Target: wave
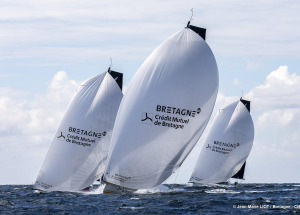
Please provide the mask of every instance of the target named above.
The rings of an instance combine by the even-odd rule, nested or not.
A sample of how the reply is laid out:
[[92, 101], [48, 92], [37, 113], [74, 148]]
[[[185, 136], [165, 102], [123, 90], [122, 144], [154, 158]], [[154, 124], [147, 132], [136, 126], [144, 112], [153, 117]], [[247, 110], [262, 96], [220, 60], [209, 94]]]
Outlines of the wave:
[[172, 187], [167, 186], [162, 184], [163, 185], [159, 185], [153, 188], [145, 189], [140, 189], [134, 192], [136, 194], [145, 194], [162, 193], [166, 193], [179, 192], [183, 192], [186, 190], [182, 188], [175, 188], [171, 186]]
[[253, 190], [251, 190], [247, 191], [249, 190], [245, 190], [245, 193], [265, 193], [269, 191], [267, 191]]
[[135, 210], [141, 210], [145, 208], [143, 207], [128, 207], [124, 206], [126, 207], [119, 207], [119, 209], [129, 209], [134, 211]]
[[98, 185], [100, 186], [93, 186], [92, 189], [91, 187], [89, 191], [79, 191], [78, 193], [85, 195], [94, 195], [103, 194], [103, 190], [105, 185], [103, 184]]
[[214, 189], [205, 191], [207, 193], [212, 193], [216, 194], [220, 193], [225, 194], [223, 193], [238, 194], [242, 192], [240, 192], [231, 190], [221, 189]]
[[277, 189], [275, 190], [245, 190], [245, 193], [265, 193], [278, 192], [282, 192], [295, 191], [299, 189], [278, 189]]

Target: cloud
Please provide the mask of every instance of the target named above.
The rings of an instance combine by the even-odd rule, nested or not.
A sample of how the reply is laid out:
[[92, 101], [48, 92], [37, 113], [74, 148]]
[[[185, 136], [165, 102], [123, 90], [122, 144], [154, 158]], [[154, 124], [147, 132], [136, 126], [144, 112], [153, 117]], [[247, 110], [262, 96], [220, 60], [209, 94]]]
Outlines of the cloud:
[[[294, 27], [300, 25], [300, 3], [296, 1], [240, 1], [230, 0], [225, 2], [220, 0], [208, 1], [191, 0], [187, 2], [166, 0], [162, 2], [157, 0], [142, 2], [136, 0], [126, 1], [99, 1], [93, 0], [86, 2], [79, 0], [51, 0], [39, 1], [29, 0], [25, 2], [20, 0], [12, 1], [5, 0], [0, 2], [0, 25], [1, 29], [0, 42], [0, 59], [7, 67], [1, 71], [10, 71], [20, 77], [32, 68], [26, 67], [22, 74], [11, 71], [11, 66], [30, 65], [34, 67], [53, 65], [57, 68], [66, 68], [61, 65], [71, 65], [77, 69], [79, 64], [89, 66], [93, 69], [99, 67], [99, 59], [108, 59], [112, 57], [116, 62], [124, 60], [125, 65], [135, 65], [131, 67], [120, 66], [123, 70], [127, 70], [133, 73], [144, 58], [162, 41], [175, 32], [185, 26], [190, 17], [190, 9], [194, 7], [194, 15], [192, 24], [207, 28], [207, 41], [215, 54], [216, 58], [229, 57], [242, 57], [246, 59], [250, 56], [254, 56], [260, 59], [275, 57], [280, 58], [285, 57], [300, 58], [300, 28]], [[1, 150], [14, 152], [18, 162], [22, 163], [21, 157], [28, 159], [29, 152], [38, 158], [32, 160], [32, 164], [24, 167], [30, 172], [30, 166], [39, 165], [54, 132], [77, 83], [70, 79], [61, 71], [52, 81], [46, 94], [34, 94], [30, 92], [24, 92], [8, 88], [0, 88], [0, 132]], [[299, 125], [299, 76], [289, 73], [287, 67], [280, 67], [267, 76], [264, 84], [255, 87], [244, 97], [252, 101], [252, 109], [256, 127], [255, 146], [253, 154], [257, 161], [267, 153], [274, 156], [276, 151], [281, 156], [288, 157], [295, 154], [291, 147], [296, 150], [299, 136], [296, 130]], [[216, 109], [228, 104], [233, 99], [219, 93], [216, 105]], [[249, 62], [246, 69], [253, 70], [261, 67], [262, 63], [257, 64]], [[2, 167], [10, 159], [8, 155], [2, 155], [0, 159]], [[18, 146], [19, 150], [24, 150], [26, 154], [15, 153], [13, 146]], [[15, 181], [21, 180], [23, 176], [17, 172]], [[8, 78], [7, 74], [3, 74], [0, 78]], [[13, 168], [19, 169], [16, 163]], [[26, 183], [33, 179], [27, 178]], [[275, 159], [274, 163], [279, 164]]]
[[[281, 66], [266, 76], [264, 84], [255, 87], [246, 94], [243, 98], [251, 101], [251, 114], [254, 122], [255, 132], [254, 142], [252, 150], [248, 158], [245, 176], [246, 182], [265, 183], [278, 183], [299, 182], [300, 176], [298, 169], [300, 168], [300, 159], [299, 155], [300, 147], [300, 135], [299, 131], [300, 125], [300, 100], [299, 96], [300, 86], [300, 77], [294, 73], [289, 73], [287, 66]], [[183, 164], [177, 176], [177, 183], [185, 183], [189, 178], [199, 154], [203, 143], [211, 127], [214, 118], [218, 110], [239, 99], [239, 96], [231, 97], [219, 93], [216, 102], [212, 116], [199, 142], [191, 154]], [[174, 183], [174, 176], [168, 182]]]
[[[298, 182], [300, 179], [300, 174], [296, 170], [300, 168], [300, 157], [297, 155], [300, 150], [300, 135], [299, 131], [300, 123], [300, 96], [298, 92], [300, 91], [300, 77], [295, 73], [290, 73], [287, 66], [279, 66], [278, 68], [267, 75], [263, 84], [255, 87], [246, 94], [243, 98], [251, 101], [251, 114], [254, 122], [255, 130], [254, 144], [247, 163], [246, 172], [246, 182], [257, 182], [255, 183], [276, 182], [280, 183], [287, 182]], [[214, 112], [232, 102], [239, 99], [239, 97], [228, 97], [219, 93]], [[207, 128], [209, 130], [210, 123]]]
[[[0, 88], [0, 118], [1, 122], [0, 129], [0, 170], [7, 173], [0, 178], [0, 184], [14, 183], [33, 183], [49, 147], [51, 140], [70, 99], [78, 85], [78, 81], [70, 80], [65, 72], [59, 71], [55, 75], [49, 85], [46, 93], [32, 96], [30, 92], [24, 92], [6, 88]], [[255, 128], [255, 136], [254, 145], [248, 161], [246, 176], [247, 182], [295, 182], [300, 180], [300, 176], [296, 170], [300, 168], [300, 159], [298, 155], [300, 148], [300, 135], [298, 129], [300, 125], [300, 100], [298, 94], [300, 86], [300, 77], [293, 73], [289, 73], [287, 66], [281, 66], [267, 75], [264, 84], [255, 87], [243, 97], [251, 101], [251, 113], [253, 117]], [[219, 93], [211, 119], [198, 145], [183, 165], [176, 182], [186, 182], [196, 161], [198, 153], [211, 125], [213, 119], [219, 109], [239, 99], [239, 97], [229, 97]]]
[[0, 168], [2, 172], [5, 172], [0, 179], [0, 184], [6, 184], [10, 183], [14, 184], [25, 183], [29, 184], [33, 182], [42, 163], [51, 141], [51, 139], [70, 100], [78, 85], [77, 81], [69, 80], [65, 72], [61, 71], [56, 73], [49, 86], [46, 94], [42, 95], [31, 96], [30, 92], [24, 92], [6, 88], [0, 88], [0, 140], [0, 149], [1, 153], [0, 160]]
[[295, 74], [297, 73], [289, 74], [287, 66], [281, 66], [276, 70], [271, 72], [266, 78], [265, 83], [261, 85], [256, 87], [248, 93], [249, 98], [253, 99], [254, 104], [256, 109], [263, 111], [280, 110], [292, 108], [293, 109], [298, 109], [300, 105], [300, 94], [298, 93], [300, 89], [300, 77]]
[[300, 167], [300, 159], [297, 152], [300, 150], [300, 135], [299, 131], [300, 123], [300, 98], [299, 94], [300, 86], [300, 77], [293, 73], [289, 73], [287, 66], [281, 66], [273, 71], [267, 76], [264, 84], [256, 87], [245, 96], [252, 101], [252, 112], [255, 119], [255, 143], [249, 159], [254, 167], [251, 174], [256, 175], [257, 178], [250, 176], [250, 180], [254, 181], [287, 182], [296, 182], [300, 180], [300, 176], [296, 170]]
[[108, 2], [92, 0], [87, 4], [80, 1], [44, 1], [38, 2], [30, 0], [25, 3], [21, 1], [1, 1], [0, 6], [0, 16], [1, 38], [0, 43], [2, 50], [0, 57], [6, 59], [33, 58], [54, 59], [60, 61], [74, 59], [82, 61], [89, 59], [95, 60], [109, 52], [109, 56], [122, 56], [126, 58], [141, 60], [163, 40], [185, 26], [190, 17], [190, 8], [194, 8], [193, 24], [207, 28], [207, 39], [218, 56], [299, 56], [299, 43], [300, 30], [294, 26], [299, 26], [300, 20], [298, 13], [300, 9], [300, 3], [295, 1], [287, 3], [280, 1], [264, 1], [238, 2], [233, 0], [224, 2], [217, 0], [211, 2], [195, 1], [183, 2], [178, 0], [172, 1], [168, 0], [163, 2], [157, 0], [140, 3], [140, 1], [134, 0], [128, 2], [120, 1], [112, 1]]
[[280, 66], [279, 68], [268, 75], [264, 84], [256, 87], [247, 94], [252, 101], [253, 99], [254, 109], [257, 115], [257, 129], [263, 131], [272, 129], [273, 133], [272, 136], [278, 136], [276, 141], [279, 145], [283, 143], [289, 144], [299, 143], [299, 148], [300, 146], [300, 136], [298, 129], [300, 126], [300, 97], [299, 93], [300, 87], [300, 76], [298, 76], [294, 73], [290, 74], [287, 66]]
[[263, 113], [258, 119], [258, 126], [261, 128], [265, 128], [271, 125], [275, 125], [280, 128], [285, 128], [290, 124], [291, 124], [296, 117], [298, 110], [288, 109], [284, 109], [286, 110], [271, 110]]
[[0, 106], [1, 114], [0, 119], [3, 123], [0, 130], [0, 133], [3, 138], [6, 134], [13, 135], [29, 135], [37, 133], [46, 133], [53, 129], [53, 125], [57, 123], [58, 119], [62, 114], [64, 108], [65, 108], [74, 92], [77, 85], [76, 81], [69, 80], [65, 72], [59, 71], [54, 77], [49, 87], [46, 95], [36, 95], [33, 99], [25, 98], [30, 94], [25, 92], [4, 88], [0, 88]]

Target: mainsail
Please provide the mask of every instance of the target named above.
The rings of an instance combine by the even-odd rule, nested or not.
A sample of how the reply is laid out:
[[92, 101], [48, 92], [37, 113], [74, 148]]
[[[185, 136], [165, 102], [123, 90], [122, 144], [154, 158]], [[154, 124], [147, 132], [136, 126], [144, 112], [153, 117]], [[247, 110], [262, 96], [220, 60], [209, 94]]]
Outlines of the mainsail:
[[118, 112], [114, 128], [108, 162], [104, 176], [104, 181], [121, 186], [134, 189], [149, 188], [159, 185], [169, 177], [183, 162], [195, 145], [207, 124], [214, 106], [218, 89], [218, 69], [213, 53], [205, 41], [196, 33], [187, 26], [170, 37], [152, 52], [139, 69], [132, 80], [122, 101]]
[[[56, 132], [44, 162], [36, 180], [34, 188], [47, 191], [79, 191], [89, 186], [103, 174], [105, 161], [106, 163], [112, 131], [119, 105], [123, 96], [121, 89], [122, 85], [122, 74], [109, 70], [109, 71], [89, 79], [82, 83], [73, 97]], [[120, 79], [119, 85], [115, 80]]]
[[254, 128], [252, 119], [248, 109], [250, 110], [250, 101], [248, 107], [245, 106], [242, 101], [237, 101], [220, 110], [215, 118], [211, 129], [201, 151], [195, 167], [190, 180], [191, 182], [204, 184], [225, 182], [239, 171], [245, 163], [246, 160], [252, 148], [254, 136]]

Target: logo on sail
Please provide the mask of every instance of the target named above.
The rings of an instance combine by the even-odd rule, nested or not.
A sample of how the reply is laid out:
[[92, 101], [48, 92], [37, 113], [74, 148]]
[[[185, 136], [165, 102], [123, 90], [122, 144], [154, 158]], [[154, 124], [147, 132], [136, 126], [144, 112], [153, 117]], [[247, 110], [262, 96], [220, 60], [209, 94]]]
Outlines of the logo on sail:
[[192, 176], [191, 179], [197, 181], [202, 181], [204, 179], [194, 176]]
[[205, 148], [212, 150], [211, 151], [226, 155], [227, 154], [228, 154], [236, 148], [240, 146], [240, 143], [233, 144], [231, 143], [227, 143], [219, 141], [213, 141], [212, 147], [208, 144], [209, 145]]
[[38, 181], [37, 180], [35, 184], [40, 186], [46, 189], [48, 189], [52, 187], [52, 185], [47, 184], [43, 182]]
[[141, 123], [146, 124], [147, 124], [151, 125], [153, 121], [153, 113], [151, 113], [143, 112], [142, 115]]
[[141, 123], [144, 124], [153, 125], [161, 127], [165, 127], [176, 129], [184, 129], [186, 125], [188, 125], [193, 117], [195, 117], [201, 113], [201, 108], [197, 108], [196, 110], [192, 110], [184, 108], [178, 108], [169, 106], [157, 105], [156, 105], [155, 109], [155, 113], [143, 112], [142, 113]]
[[211, 146], [208, 144], [206, 148], [212, 149], [211, 148]]
[[63, 132], [61, 130], [57, 137], [58, 140], [63, 141], [65, 140], [66, 136], [66, 132]]
[[108, 131], [99, 132], [83, 130], [78, 128], [71, 127], [70, 126], [68, 131], [58, 131], [57, 134], [57, 140], [60, 141], [64, 141], [68, 143], [72, 143], [83, 147], [91, 147], [93, 143], [94, 144], [98, 143], [99, 140], [100, 142], [100, 138], [102, 138], [109, 134], [106, 132]]
[[196, 115], [201, 113], [201, 108], [197, 108], [197, 110], [192, 110], [184, 108], [171, 107], [169, 106], [157, 105], [156, 107], [156, 111], [159, 112], [171, 114], [185, 116], [195, 117]]

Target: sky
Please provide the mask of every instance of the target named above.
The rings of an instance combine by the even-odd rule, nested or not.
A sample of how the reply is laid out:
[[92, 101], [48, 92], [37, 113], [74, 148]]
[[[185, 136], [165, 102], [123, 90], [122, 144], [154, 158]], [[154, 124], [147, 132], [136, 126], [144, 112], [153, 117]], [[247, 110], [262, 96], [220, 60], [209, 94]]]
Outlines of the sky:
[[[230, 0], [226, 1], [216, 0], [209, 1], [199, 0], [159, 0], [144, 1], [130, 0], [126, 1], [114, 0], [107, 1], [85, 0], [47, 0], [41, 1], [1, 0], [0, 5], [0, 176], [0, 184], [30, 184], [34, 183], [56, 129], [73, 94], [78, 86], [83, 80], [106, 71], [112, 61], [112, 69], [123, 73], [125, 90], [136, 71], [151, 52], [163, 41], [171, 35], [185, 27], [191, 16], [191, 8], [193, 8], [193, 15], [191, 24], [207, 28], [206, 40], [215, 55], [219, 71], [219, 90], [215, 108], [212, 115], [212, 120], [218, 110], [241, 97], [251, 101], [251, 113], [255, 128], [255, 137], [253, 147], [247, 162], [245, 183], [300, 183], [300, 134], [299, 130], [300, 126], [300, 1], [294, 0], [264, 0], [242, 1]], [[200, 150], [211, 124], [211, 120], [195, 148], [177, 173], [168, 182], [187, 183]]]

